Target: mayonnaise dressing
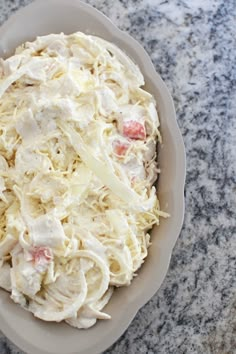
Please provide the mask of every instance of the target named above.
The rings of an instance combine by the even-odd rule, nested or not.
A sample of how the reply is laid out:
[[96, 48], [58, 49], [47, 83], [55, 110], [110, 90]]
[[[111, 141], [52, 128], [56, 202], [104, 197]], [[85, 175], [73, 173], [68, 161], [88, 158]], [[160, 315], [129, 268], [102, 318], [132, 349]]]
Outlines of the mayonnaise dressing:
[[154, 98], [142, 88], [145, 80], [139, 69], [127, 55], [114, 45], [100, 38], [78, 32], [70, 35], [56, 34], [40, 37], [17, 48], [15, 55], [0, 62], [0, 261], [0, 286], [11, 293], [11, 298], [39, 318], [48, 321], [65, 321], [72, 326], [79, 328], [89, 328], [99, 319], [107, 320], [111, 317], [102, 311], [112, 296], [113, 287], [128, 286], [147, 255], [147, 249], [150, 243], [147, 230], [159, 221], [159, 205], [153, 184], [157, 176], [156, 145], [160, 138], [158, 117]]

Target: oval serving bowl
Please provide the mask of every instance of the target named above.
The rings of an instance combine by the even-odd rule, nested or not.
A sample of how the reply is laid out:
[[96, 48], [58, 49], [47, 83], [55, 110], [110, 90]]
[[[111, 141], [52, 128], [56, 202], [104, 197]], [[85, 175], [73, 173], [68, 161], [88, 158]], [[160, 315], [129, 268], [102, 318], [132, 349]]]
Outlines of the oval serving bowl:
[[37, 0], [19, 11], [8, 20], [0, 29], [0, 56], [5, 58], [13, 54], [16, 47], [27, 40], [34, 40], [36, 36], [63, 32], [67, 34], [79, 31], [99, 36], [114, 43], [129, 55], [139, 66], [144, 76], [146, 84], [145, 89], [154, 95], [156, 100], [161, 126], [161, 133], [163, 137], [163, 145], [159, 147], [159, 161], [161, 173], [158, 183], [158, 195], [162, 210], [169, 212], [172, 216], [167, 219], [161, 219], [160, 226], [154, 228], [152, 232], [152, 245], [149, 250], [149, 254], [144, 264], [130, 286], [117, 289], [110, 302], [106, 307], [106, 312], [112, 315], [112, 321], [100, 321], [93, 327], [87, 330], [77, 330], [63, 323], [49, 323], [38, 320], [14, 303], [7, 292], [0, 290], [0, 329], [18, 346], [27, 353], [34, 354], [96, 354], [103, 351], [116, 341], [126, 329], [139, 309], [153, 296], [160, 287], [167, 272], [173, 248], [182, 227], [184, 212], [185, 155], [184, 144], [177, 124], [173, 102], [165, 84], [155, 70], [150, 58], [138, 42], [112, 24], [110, 20], [98, 11], [90, 6], [77, 0]]

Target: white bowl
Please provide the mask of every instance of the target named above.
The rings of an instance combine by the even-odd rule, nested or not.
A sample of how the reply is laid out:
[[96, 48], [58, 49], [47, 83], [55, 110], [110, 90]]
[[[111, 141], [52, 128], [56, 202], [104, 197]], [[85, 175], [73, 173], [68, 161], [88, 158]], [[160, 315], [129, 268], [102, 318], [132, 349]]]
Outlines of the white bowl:
[[117, 28], [102, 14], [90, 6], [75, 0], [39, 0], [17, 12], [0, 28], [0, 56], [6, 57], [13, 54], [15, 47], [28, 40], [33, 40], [38, 35], [63, 32], [67, 34], [79, 31], [99, 36], [116, 44], [130, 56], [139, 66], [145, 78], [146, 89], [153, 94], [156, 99], [161, 123], [161, 131], [163, 138], [163, 144], [159, 149], [159, 161], [162, 172], [158, 184], [158, 194], [162, 209], [170, 213], [170, 218], [161, 220], [161, 224], [152, 231], [152, 244], [146, 261], [131, 285], [117, 290], [105, 310], [113, 317], [111, 321], [101, 321], [95, 326], [88, 330], [76, 330], [63, 323], [48, 323], [40, 321], [22, 309], [11, 300], [9, 294], [0, 289], [0, 329], [17, 345], [23, 350], [31, 354], [94, 354], [103, 351], [118, 339], [128, 326], [137, 312], [158, 290], [167, 272], [173, 248], [182, 227], [184, 212], [185, 153], [183, 141], [177, 124], [173, 102], [165, 84], [155, 70], [150, 58], [142, 47], [131, 37]]

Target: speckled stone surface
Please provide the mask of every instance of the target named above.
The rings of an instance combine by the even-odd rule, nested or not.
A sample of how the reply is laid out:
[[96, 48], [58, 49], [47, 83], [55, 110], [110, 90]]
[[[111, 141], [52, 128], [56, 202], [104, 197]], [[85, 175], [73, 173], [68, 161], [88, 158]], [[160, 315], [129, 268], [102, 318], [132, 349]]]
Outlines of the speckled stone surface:
[[[89, 0], [88, 2], [109, 16], [117, 26], [128, 32], [146, 48], [159, 72], [169, 88], [174, 99], [178, 120], [185, 142], [187, 154], [186, 210], [184, 226], [174, 251], [169, 272], [160, 290], [139, 312], [126, 332], [105, 354], [135, 354], [140, 353], [159, 354], [236, 354], [236, 348], [236, 65], [236, 0], [121, 0], [117, 1], [101, 0]], [[25, 0], [0, 0], [0, 20], [1, 24], [12, 12], [31, 1]], [[23, 354], [15, 346], [0, 333], [0, 354]]]

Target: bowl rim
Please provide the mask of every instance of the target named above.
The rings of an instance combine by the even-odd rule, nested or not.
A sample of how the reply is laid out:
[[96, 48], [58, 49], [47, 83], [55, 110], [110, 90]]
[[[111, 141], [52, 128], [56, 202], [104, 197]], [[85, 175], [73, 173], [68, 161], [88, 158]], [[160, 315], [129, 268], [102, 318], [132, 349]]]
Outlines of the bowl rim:
[[[154, 66], [149, 56], [141, 44], [127, 33], [121, 30], [106, 16], [98, 10], [91, 6], [79, 0], [36, 0], [28, 5], [18, 10], [15, 14], [11, 15], [7, 21], [0, 27], [0, 45], [4, 40], [4, 36], [11, 24], [17, 21], [30, 10], [34, 10], [43, 5], [49, 4], [73, 6], [79, 7], [80, 9], [89, 11], [91, 16], [102, 22], [107, 31], [111, 32], [113, 37], [126, 45], [132, 49], [142, 62], [148, 69], [144, 76], [149, 78], [154, 84], [163, 94], [166, 107], [166, 114], [170, 117], [171, 130], [174, 131], [176, 142], [178, 146], [177, 165], [178, 163], [178, 188], [176, 197], [179, 198], [179, 217], [175, 229], [176, 231], [168, 250], [168, 256], [162, 266], [160, 277], [158, 284], [154, 281], [149, 288], [135, 298], [135, 301], [126, 308], [126, 314], [115, 328], [112, 333], [109, 333], [109, 338], [106, 336], [96, 343], [96, 348], [89, 348], [80, 352], [80, 354], [91, 354], [100, 352], [107, 349], [111, 345], [123, 334], [133, 319], [140, 308], [146, 304], [157, 291], [160, 287], [167, 273], [169, 266], [173, 248], [177, 240], [183, 224], [184, 216], [184, 190], [186, 174], [186, 157], [184, 143], [177, 121], [173, 100], [166, 85], [156, 71]], [[26, 343], [17, 332], [12, 329], [0, 313], [0, 329], [12, 341], [21, 348], [27, 352], [38, 354], [46, 353], [46, 351], [40, 351], [30, 342]]]

